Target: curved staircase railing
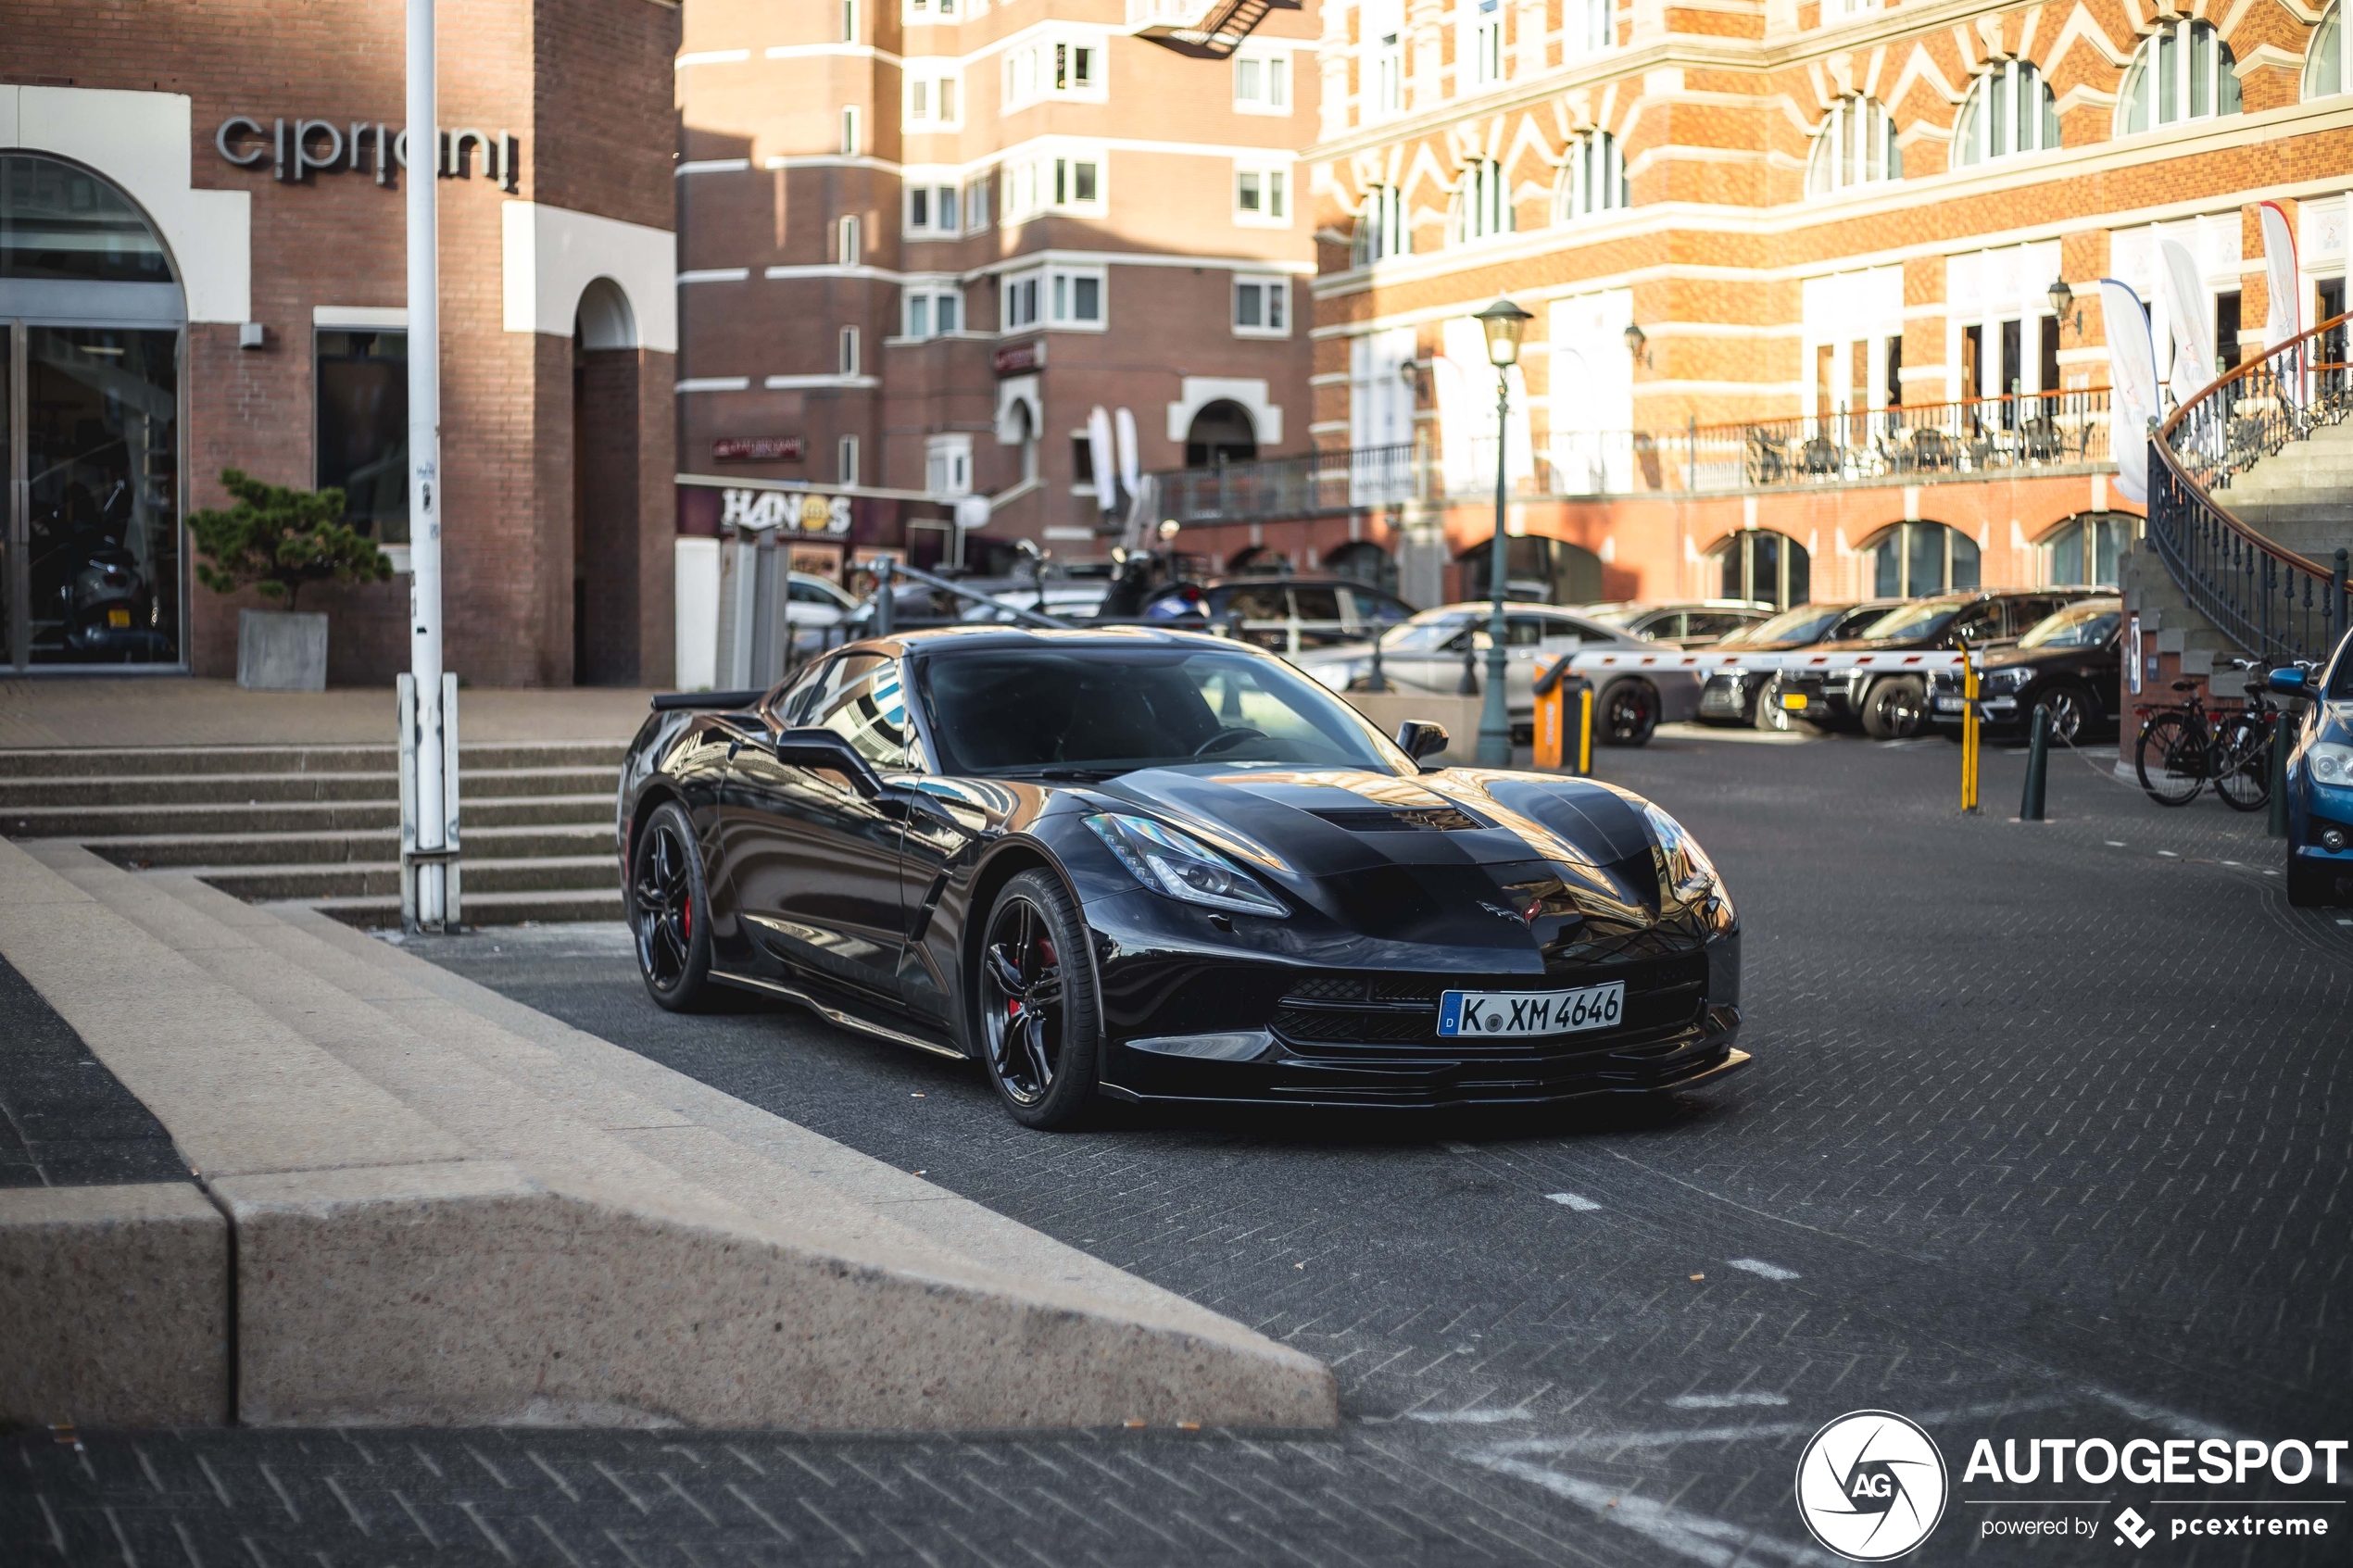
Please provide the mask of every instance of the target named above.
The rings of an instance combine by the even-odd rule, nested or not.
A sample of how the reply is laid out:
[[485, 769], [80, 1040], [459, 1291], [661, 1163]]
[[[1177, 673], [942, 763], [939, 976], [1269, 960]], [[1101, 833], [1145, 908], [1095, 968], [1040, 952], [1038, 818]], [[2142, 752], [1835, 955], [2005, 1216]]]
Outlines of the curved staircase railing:
[[2353, 383], [2344, 353], [2349, 313], [2322, 323], [2231, 371], [2181, 405], [2150, 438], [2148, 533], [2172, 578], [2196, 608], [2249, 653], [2272, 659], [2315, 659], [2325, 657], [2347, 630], [2349, 610], [2343, 552], [2326, 568], [2266, 540], [2213, 497], [2259, 460], [2353, 414]]

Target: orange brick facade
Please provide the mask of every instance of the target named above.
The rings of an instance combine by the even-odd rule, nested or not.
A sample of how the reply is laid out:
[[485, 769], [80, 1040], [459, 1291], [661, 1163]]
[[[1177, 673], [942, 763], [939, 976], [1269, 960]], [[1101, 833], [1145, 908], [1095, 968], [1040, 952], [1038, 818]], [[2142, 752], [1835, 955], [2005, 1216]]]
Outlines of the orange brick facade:
[[[668, 343], [608, 351], [593, 372], [614, 385], [591, 433], [600, 446], [598, 489], [583, 495], [575, 481], [574, 358], [566, 305], [538, 293], [539, 330], [516, 324], [510, 206], [628, 225], [665, 245], [673, 223], [672, 72], [680, 13], [657, 0], [445, 0], [438, 6], [441, 123], [510, 138], [519, 156], [511, 180], [493, 181], [475, 150], [465, 177], [439, 181], [447, 664], [482, 685], [567, 684], [584, 679], [665, 684], [670, 678], [673, 351]], [[397, 0], [301, 8], [230, 0], [124, 9], [0, 0], [0, 83], [45, 90], [52, 117], [82, 114], [71, 94], [113, 93], [142, 112], [159, 103], [193, 126], [188, 182], [195, 191], [248, 193], [249, 318], [264, 331], [260, 347], [240, 347], [240, 322], [194, 319], [186, 328], [185, 413], [181, 420], [184, 510], [224, 504], [219, 472], [234, 466], [273, 482], [308, 487], [316, 479], [313, 332], [336, 310], [387, 312], [405, 306], [404, 173], [384, 183], [349, 167], [281, 181], [270, 157], [240, 169], [216, 151], [215, 130], [232, 115], [258, 119], [265, 145], [277, 119], [402, 125], [405, 12]], [[378, 684], [408, 665], [406, 577], [375, 586], [307, 591], [300, 607], [331, 614], [331, 683]], [[189, 581], [184, 659], [198, 675], [234, 671], [238, 608], [261, 600], [215, 595]], [[634, 284], [640, 325], [671, 319], [667, 273], [659, 291]], [[37, 144], [120, 182], [102, 161]], [[575, 636], [575, 604], [585, 602], [597, 619]], [[176, 273], [206, 258], [175, 255]]]

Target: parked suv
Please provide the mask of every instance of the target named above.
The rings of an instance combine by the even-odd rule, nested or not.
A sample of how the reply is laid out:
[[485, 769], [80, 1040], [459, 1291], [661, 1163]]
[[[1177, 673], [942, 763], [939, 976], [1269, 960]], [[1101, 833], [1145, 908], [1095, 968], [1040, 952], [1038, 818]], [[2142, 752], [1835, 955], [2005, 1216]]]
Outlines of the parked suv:
[[[2120, 721], [2121, 708], [2120, 635], [2122, 614], [2121, 598], [2104, 596], [2082, 599], [2067, 606], [2027, 631], [2014, 646], [1991, 652], [1983, 662], [1980, 684], [1982, 723], [1996, 732], [2024, 729], [2036, 708], [2048, 710], [2051, 739], [2070, 744], [2108, 731]], [[1964, 705], [1959, 671], [1940, 671], [1930, 675], [1928, 719], [1951, 738], [1959, 739]]]
[[1142, 613], [1147, 619], [1201, 614], [1213, 625], [1230, 621], [1237, 637], [1294, 659], [1303, 650], [1362, 641], [1413, 616], [1415, 608], [1393, 595], [1352, 580], [1245, 577], [1169, 586], [1148, 598]]
[[1761, 622], [1774, 614], [1771, 603], [1730, 598], [1673, 603], [1628, 601], [1602, 602], [1570, 607], [1589, 619], [1617, 627], [1642, 640], [1690, 649], [1710, 646], [1727, 636]]
[[[2069, 604], [2092, 595], [2086, 588], [2007, 592], [1974, 590], [1919, 598], [1890, 611], [1856, 636], [1820, 645], [1812, 652], [1894, 653], [1952, 650], [1966, 643], [1971, 649], [2008, 646], [2028, 630]], [[1908, 736], [1918, 733], [1927, 712], [1927, 684], [1923, 672], [1895, 669], [1853, 667], [1840, 670], [1797, 669], [1783, 671], [1780, 697], [1785, 712], [1823, 727], [1858, 727], [1879, 740]]]
[[[1716, 646], [1722, 651], [1783, 652], [1854, 636], [1907, 601], [1900, 599], [1881, 599], [1860, 603], [1796, 606], [1729, 638]], [[1731, 667], [1713, 671], [1703, 686], [1698, 715], [1700, 721], [1721, 725], [1746, 725], [1785, 732], [1793, 721], [1780, 700], [1782, 688], [1780, 671]]]

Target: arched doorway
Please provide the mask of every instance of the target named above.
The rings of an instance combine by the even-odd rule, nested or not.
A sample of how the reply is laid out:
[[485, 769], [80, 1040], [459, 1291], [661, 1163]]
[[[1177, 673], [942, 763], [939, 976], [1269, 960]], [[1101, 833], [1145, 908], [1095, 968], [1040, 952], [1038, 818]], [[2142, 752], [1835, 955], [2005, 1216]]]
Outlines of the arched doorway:
[[[1506, 541], [1506, 597], [1554, 604], [1593, 603], [1603, 597], [1601, 560], [1592, 552], [1568, 542], [1543, 536], [1525, 535]], [[1487, 598], [1492, 538], [1478, 542], [1457, 557], [1464, 599]]]
[[1186, 436], [1186, 467], [1203, 468], [1218, 463], [1253, 459], [1257, 455], [1255, 427], [1249, 412], [1239, 404], [1229, 399], [1219, 399], [1203, 406], [1193, 417]]
[[185, 307], [177, 272], [154, 226], [121, 191], [89, 169], [41, 154], [0, 153], [0, 477], [12, 482], [0, 488], [0, 668], [181, 664], [183, 660], [184, 567], [181, 548], [180, 447]]
[[1981, 580], [1980, 546], [1960, 530], [1934, 521], [1906, 521], [1893, 525], [1866, 539], [1858, 548], [1865, 560], [1864, 591], [1872, 597], [1915, 597], [1979, 587]]
[[573, 670], [574, 683], [586, 685], [633, 684], [641, 679], [646, 644], [641, 585], [654, 580], [643, 559], [641, 476], [638, 460], [641, 367], [634, 312], [624, 293], [610, 279], [599, 278], [587, 285], [576, 308], [573, 355]]
[[1789, 536], [1772, 530], [1745, 530], [1730, 535], [1711, 551], [1720, 597], [1767, 602], [1780, 609], [1810, 601], [1810, 557], [1804, 546]]

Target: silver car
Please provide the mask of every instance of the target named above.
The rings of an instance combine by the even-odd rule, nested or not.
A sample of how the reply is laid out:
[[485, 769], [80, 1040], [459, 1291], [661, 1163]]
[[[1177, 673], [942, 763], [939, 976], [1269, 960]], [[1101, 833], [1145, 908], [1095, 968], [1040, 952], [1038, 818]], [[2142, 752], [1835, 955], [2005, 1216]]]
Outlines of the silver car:
[[[1448, 696], [1460, 691], [1466, 652], [1480, 681], [1485, 675], [1490, 605], [1484, 601], [1452, 604], [1422, 611], [1383, 634], [1379, 642], [1383, 677], [1400, 692]], [[1671, 658], [1678, 650], [1558, 608], [1513, 602], [1505, 608], [1508, 710], [1516, 731], [1533, 727], [1533, 677], [1540, 657], [1585, 651], [1621, 650], [1638, 657]], [[1598, 687], [1595, 709], [1595, 739], [1609, 745], [1645, 745], [1658, 723], [1687, 721], [1697, 713], [1700, 682], [1693, 671], [1677, 668], [1637, 668], [1607, 672]], [[1360, 688], [1371, 674], [1373, 646], [1366, 643], [1302, 652], [1292, 662], [1335, 692]]]

